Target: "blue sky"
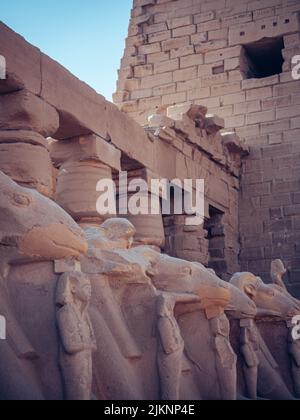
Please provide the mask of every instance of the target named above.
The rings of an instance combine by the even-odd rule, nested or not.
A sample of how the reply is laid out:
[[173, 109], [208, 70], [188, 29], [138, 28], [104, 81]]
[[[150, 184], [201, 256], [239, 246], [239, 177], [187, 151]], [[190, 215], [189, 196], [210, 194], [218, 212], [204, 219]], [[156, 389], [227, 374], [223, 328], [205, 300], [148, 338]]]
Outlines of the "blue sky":
[[0, 0], [0, 20], [22, 35], [30, 42], [63, 65], [79, 78], [87, 83], [110, 100], [115, 88], [117, 73], [124, 48], [128, 25], [132, 0]]

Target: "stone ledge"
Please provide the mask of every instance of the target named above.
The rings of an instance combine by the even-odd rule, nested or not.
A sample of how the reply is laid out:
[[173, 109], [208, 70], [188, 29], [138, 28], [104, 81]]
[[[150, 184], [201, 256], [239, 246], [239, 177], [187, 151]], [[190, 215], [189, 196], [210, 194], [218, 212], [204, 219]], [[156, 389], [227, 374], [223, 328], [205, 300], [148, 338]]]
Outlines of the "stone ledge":
[[[0, 80], [0, 93], [9, 93], [24, 89], [38, 96], [56, 109], [60, 117], [60, 128], [54, 137], [58, 139], [64, 139], [80, 135], [94, 133], [105, 140], [109, 140], [126, 154], [148, 167], [153, 167], [153, 146], [147, 135], [142, 128], [127, 115], [119, 111], [117, 107], [108, 101], [86, 84], [78, 79], [62, 66], [44, 54], [2, 23], [0, 23], [0, 54], [6, 58], [7, 66], [7, 80]], [[128, 143], [127, 138], [132, 139]]]

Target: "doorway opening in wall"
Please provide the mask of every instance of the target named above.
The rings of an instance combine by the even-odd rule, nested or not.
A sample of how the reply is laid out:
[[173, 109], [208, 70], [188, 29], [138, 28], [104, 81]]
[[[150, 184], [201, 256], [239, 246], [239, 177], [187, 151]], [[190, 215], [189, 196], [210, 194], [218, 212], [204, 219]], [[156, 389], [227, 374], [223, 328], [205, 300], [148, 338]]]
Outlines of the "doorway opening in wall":
[[259, 41], [252, 43], [243, 46], [242, 50], [241, 65], [241, 72], [244, 78], [245, 79], [270, 77], [271, 76], [282, 73], [283, 69], [284, 60], [282, 52], [284, 48], [284, 42], [283, 37], [277, 37], [275, 38], [265, 38]]
[[225, 240], [224, 217], [225, 213], [211, 205], [209, 207], [209, 219], [205, 220], [204, 229], [208, 232], [207, 237], [209, 244], [209, 268], [213, 269], [219, 277], [223, 278], [227, 272], [227, 268], [225, 252]]

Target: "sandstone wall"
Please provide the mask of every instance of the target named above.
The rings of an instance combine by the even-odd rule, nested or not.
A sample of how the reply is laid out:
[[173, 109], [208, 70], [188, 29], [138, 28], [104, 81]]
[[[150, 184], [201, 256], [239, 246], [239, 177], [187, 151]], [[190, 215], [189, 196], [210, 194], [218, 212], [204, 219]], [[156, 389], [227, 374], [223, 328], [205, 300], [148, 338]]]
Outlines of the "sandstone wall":
[[[194, 124], [185, 114], [182, 119], [176, 121], [169, 119], [163, 122], [163, 126], [155, 130], [152, 136], [160, 138], [169, 148], [165, 155], [166, 162], [177, 164], [177, 177], [184, 181], [186, 173], [188, 179], [203, 179], [205, 183], [205, 211], [206, 221], [203, 226], [198, 227], [185, 225], [186, 216], [168, 216], [164, 217], [166, 240], [165, 251], [170, 254], [179, 258], [200, 262], [212, 268], [224, 279], [229, 279], [232, 273], [237, 272], [240, 268], [238, 258], [240, 249], [238, 227], [238, 204], [240, 185], [239, 179], [242, 159], [248, 153], [234, 133], [228, 133], [221, 136], [219, 132], [210, 132], [205, 129], [195, 128]], [[219, 126], [210, 125], [211, 130], [214, 126], [219, 131]]]
[[[113, 178], [121, 170], [129, 171], [131, 177], [134, 172], [142, 170], [147, 173], [147, 177], [172, 179], [201, 178], [206, 179], [206, 217], [210, 218], [210, 212], [219, 212], [211, 224], [197, 228], [185, 227], [185, 216], [164, 217], [164, 232], [161, 221], [156, 220], [156, 228], [151, 227], [152, 219], [136, 221], [141, 229], [158, 230], [158, 239], [166, 237], [165, 250], [176, 256], [209, 264], [221, 275], [226, 278], [239, 269], [238, 258], [239, 249], [238, 234], [238, 197], [241, 160], [244, 150], [235, 136], [220, 136], [220, 129], [225, 128], [222, 119], [203, 115], [203, 126], [199, 127], [194, 119], [186, 115], [189, 107], [173, 109], [174, 117], [161, 125], [157, 123], [147, 132], [131, 118], [75, 77], [60, 65], [31, 45], [4, 25], [0, 23], [0, 55], [5, 57], [7, 64], [7, 78], [0, 81], [0, 170], [22, 185], [37, 189], [44, 194], [53, 198], [79, 223], [91, 222], [98, 223], [102, 221], [96, 210], [97, 193], [96, 184], [102, 178]], [[55, 140], [48, 144], [46, 138], [50, 136]]]
[[[276, 285], [266, 285], [254, 275], [237, 274], [229, 285], [201, 265], [172, 258], [159, 252], [166, 236], [165, 250], [181, 257], [204, 262], [226, 278], [239, 269], [238, 206], [242, 160], [250, 151], [233, 132], [219, 133], [225, 126], [221, 118], [207, 115], [206, 107], [192, 105], [170, 107], [171, 118], [154, 114], [146, 131], [129, 117], [0, 23], [0, 52], [7, 61], [6, 79], [0, 81], [0, 303], [2, 321], [7, 320], [7, 334], [2, 330], [0, 345], [0, 400], [158, 400], [219, 400], [254, 399], [290, 400], [299, 395], [299, 347], [290, 338], [291, 316], [299, 313], [299, 303]], [[103, 223], [96, 209], [96, 185], [101, 178], [114, 179], [122, 168], [132, 178], [141, 177], [149, 183], [152, 178], [205, 178], [206, 221], [204, 226], [186, 227], [184, 215], [165, 217], [163, 222], [161, 215], [131, 217], [136, 229], [126, 219], [112, 218]], [[276, 282], [281, 284], [280, 274], [283, 267], [279, 264]], [[138, 243], [149, 247], [134, 247]]]
[[[168, 106], [192, 103], [208, 106], [210, 112], [224, 117], [227, 129], [235, 129], [237, 133], [250, 147], [250, 155], [244, 164], [240, 202], [240, 231], [242, 250], [240, 257], [242, 268], [260, 274], [267, 280], [271, 259], [281, 257], [289, 267], [288, 281], [299, 294], [300, 270], [298, 239], [300, 213], [299, 200], [299, 104], [300, 82], [291, 78], [291, 58], [300, 52], [299, 20], [300, 0], [176, 0], [136, 0], [133, 4], [132, 16], [124, 56], [122, 60], [115, 100], [119, 107], [131, 115], [142, 125], [147, 124], [147, 117], [154, 112], [168, 113]], [[250, 52], [257, 54], [260, 62], [270, 62], [275, 74], [265, 77], [255, 78], [264, 74], [257, 73], [248, 59]], [[281, 56], [283, 62], [281, 70], [274, 70]]]

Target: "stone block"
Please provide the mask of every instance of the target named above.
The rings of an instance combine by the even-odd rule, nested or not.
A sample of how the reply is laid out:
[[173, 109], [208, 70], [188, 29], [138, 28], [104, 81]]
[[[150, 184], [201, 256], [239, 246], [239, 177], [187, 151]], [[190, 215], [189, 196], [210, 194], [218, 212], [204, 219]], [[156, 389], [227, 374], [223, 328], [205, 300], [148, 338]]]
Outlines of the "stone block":
[[62, 165], [58, 174], [57, 187], [55, 201], [68, 213], [77, 221], [84, 219], [89, 219], [102, 220], [103, 218], [97, 213], [96, 204], [100, 194], [96, 189], [98, 182], [102, 179], [112, 179], [112, 173], [111, 168], [98, 162], [87, 161], [89, 162], [68, 162]]
[[57, 274], [59, 274], [71, 272], [81, 272], [81, 265], [79, 261], [74, 259], [63, 259], [61, 260], [55, 260], [54, 263], [54, 272]]
[[165, 41], [169, 39], [171, 39], [171, 31], [163, 31], [161, 32], [153, 33], [148, 35], [148, 41], [151, 45], [151, 43], [156, 43], [156, 44], [160, 42]]
[[231, 83], [223, 84], [212, 86], [211, 88], [211, 92], [212, 96], [219, 96], [226, 95], [231, 93], [235, 93], [240, 91], [240, 82], [235, 82]]
[[174, 29], [182, 27], [191, 25], [193, 23], [193, 19], [192, 16], [184, 16], [186, 17], [181, 17], [168, 20], [167, 23], [169, 29]]
[[162, 50], [165, 51], [169, 51], [175, 49], [181, 48], [190, 45], [190, 37], [188, 36], [185, 36], [181, 37], [175, 38], [165, 41], [162, 42]]
[[194, 79], [196, 79], [198, 74], [197, 68], [195, 65], [194, 67], [190, 67], [185, 69], [175, 71], [173, 74], [173, 81], [176, 82], [184, 81]]
[[19, 130], [0, 130], [0, 143], [28, 143], [28, 144], [41, 146], [45, 148], [48, 148], [48, 143], [44, 137], [37, 133], [33, 131]]
[[260, 87], [262, 88], [257, 88], [249, 90], [246, 93], [246, 100], [248, 101], [260, 99], [264, 99], [272, 97], [272, 88], [270, 87]]
[[236, 46], [238, 47], [224, 48], [220, 50], [208, 52], [205, 55], [205, 63], [209, 64], [214, 62], [231, 58], [239, 58], [241, 54], [241, 46]]
[[191, 106], [191, 102], [189, 103], [178, 105], [176, 105], [168, 107], [167, 112], [167, 116], [172, 119], [175, 120], [182, 120], [184, 114], [186, 114], [189, 110]]
[[173, 81], [172, 78], [172, 72], [166, 72], [168, 73], [156, 74], [158, 75], [148, 76], [143, 78], [141, 83], [141, 87], [142, 89], [146, 89], [155, 87], [170, 83]]
[[180, 67], [183, 68], [192, 67], [196, 65], [200, 65], [203, 64], [204, 59], [202, 54], [195, 54], [187, 56], [181, 58], [180, 61]]
[[26, 90], [22, 90], [17, 92], [9, 94], [1, 95], [0, 100], [0, 130], [30, 130], [38, 133], [45, 137], [48, 137], [56, 133], [59, 127], [59, 116], [57, 112], [54, 108], [38, 97]]
[[150, 116], [148, 119], [150, 128], [167, 127], [171, 127], [171, 128], [175, 125], [174, 121], [166, 116], [158, 114], [157, 114]]
[[184, 26], [173, 30], [172, 33], [173, 38], [179, 37], [192, 35], [196, 33], [197, 29], [196, 25], [187, 25], [189, 26]]
[[49, 146], [51, 157], [55, 165], [59, 167], [62, 164], [69, 161], [78, 161], [76, 162], [92, 160], [100, 162], [117, 171], [121, 171], [121, 152], [112, 145], [99, 137], [95, 135], [90, 135], [88, 136], [83, 136], [65, 140], [56, 141], [52, 141]]
[[153, 88], [153, 95], [156, 96], [161, 96], [171, 94], [176, 92], [176, 83], [170, 83], [165, 85], [164, 85]]
[[160, 73], [164, 73], [177, 70], [178, 68], [179, 70], [179, 60], [177, 59], [172, 59], [174, 60], [170, 60], [156, 63], [154, 66], [154, 73], [156, 74]]
[[148, 76], [153, 74], [153, 66], [150, 64], [146, 65], [136, 66], [134, 68], [134, 77], [140, 78], [143, 77]]
[[163, 96], [162, 99], [162, 105], [174, 105], [178, 103], [181, 103], [186, 101], [187, 96], [186, 92], [179, 92], [181, 93], [177, 93]]
[[203, 43], [208, 41], [208, 33], [206, 32], [199, 32], [191, 36], [191, 40], [192, 44], [197, 45], [201, 45]]
[[273, 76], [267, 77], [260, 79], [247, 79], [242, 81], [242, 89], [245, 90], [260, 88], [264, 87], [269, 86], [275, 85], [279, 83], [279, 75], [275, 75]]
[[226, 95], [222, 97], [221, 98], [221, 103], [224, 105], [232, 105], [236, 104], [245, 103], [246, 96], [244, 92], [239, 92], [241, 93], [235, 93]]
[[208, 31], [208, 39], [209, 41], [214, 40], [222, 39], [226, 39], [228, 34], [228, 29], [226, 28], [224, 29], [220, 29], [216, 30]]
[[225, 120], [215, 115], [207, 115], [206, 118], [204, 127], [207, 133], [210, 134], [214, 134], [223, 129], [224, 129], [225, 125]]
[[289, 34], [295, 32], [299, 31], [299, 22], [296, 14], [286, 14], [285, 16], [283, 15], [259, 20], [259, 25], [256, 20], [255, 22], [246, 23], [242, 26], [234, 27], [230, 28], [229, 33], [229, 44], [232, 45], [244, 44], [257, 41], [263, 38], [271, 38]]
[[54, 192], [53, 175], [53, 169], [48, 150], [43, 146], [31, 144], [28, 142], [12, 142], [6, 143], [0, 142], [0, 171], [2, 171], [16, 182], [23, 186], [35, 189], [47, 197], [52, 197]]
[[[187, 45], [189, 46], [182, 47], [175, 50], [171, 50], [170, 53], [170, 57], [171, 59], [184, 57], [185, 56], [194, 54], [195, 50], [193, 45]], [[169, 53], [165, 53], [163, 54], [167, 54]]]
[[7, 74], [7, 78], [5, 81], [1, 80], [0, 87], [0, 93], [9, 93], [21, 89], [25, 87], [34, 94], [38, 95], [41, 90], [41, 54], [38, 48], [36, 48], [25, 41], [23, 37], [17, 34], [7, 27], [4, 23], [0, 22], [0, 37], [1, 41], [0, 46], [0, 55], [6, 58]]
[[[219, 50], [227, 47], [227, 41], [225, 40], [211, 40], [213, 41], [204, 42], [195, 45], [195, 51], [198, 55], [200, 53], [204, 54], [215, 51], [215, 50]], [[210, 62], [214, 62], [215, 58], [216, 60], [219, 59], [215, 56], [214, 55], [214, 60]]]
[[198, 24], [201, 23], [210, 21], [215, 19], [215, 15], [216, 15], [215, 11], [212, 10], [204, 13], [196, 14], [194, 17], [194, 23]]
[[204, 22], [203, 22], [197, 25], [197, 31], [199, 32], [203, 32], [208, 31], [217, 30], [221, 28], [221, 21], [218, 19], [213, 19], [215, 20], [211, 20]]
[[[161, 52], [161, 46], [160, 42], [158, 42], [154, 43], [141, 45], [138, 47], [138, 50], [139, 54], [143, 54], [147, 55], [150, 54], [157, 53]], [[168, 41], [163, 41], [166, 42]]]
[[262, 123], [272, 121], [276, 120], [275, 119], [275, 112], [274, 110], [270, 110], [270, 111], [259, 112], [257, 113], [253, 113], [246, 115], [246, 124], [249, 125], [258, 123]]
[[[155, 246], [162, 249], [165, 243], [165, 238], [163, 222], [162, 215], [160, 214], [156, 215], [152, 215], [150, 209], [150, 201], [151, 203], [149, 192], [144, 192], [146, 193], [141, 193], [148, 202], [148, 206], [144, 210], [148, 211], [149, 214], [143, 214], [135, 215], [129, 214], [126, 217], [134, 226], [136, 230], [136, 233], [134, 237], [134, 245], [146, 245]], [[129, 204], [130, 202], [130, 193], [128, 196]]]

